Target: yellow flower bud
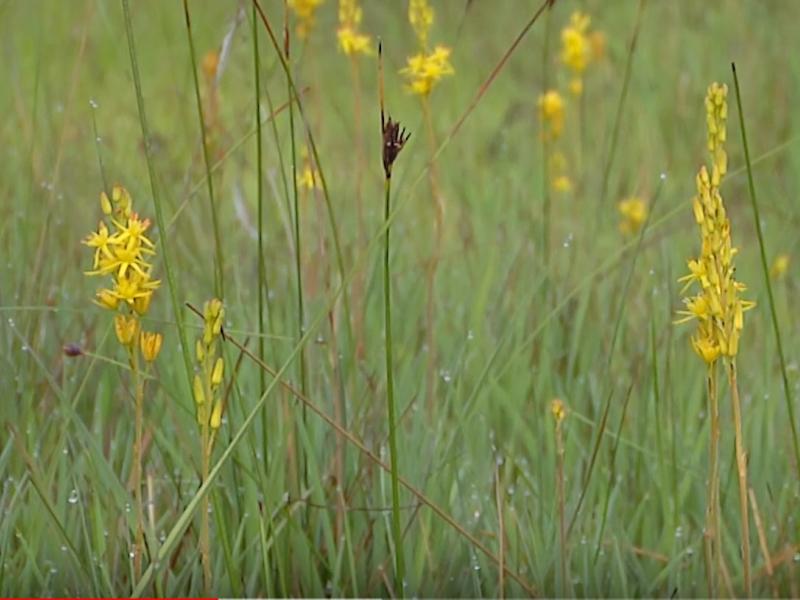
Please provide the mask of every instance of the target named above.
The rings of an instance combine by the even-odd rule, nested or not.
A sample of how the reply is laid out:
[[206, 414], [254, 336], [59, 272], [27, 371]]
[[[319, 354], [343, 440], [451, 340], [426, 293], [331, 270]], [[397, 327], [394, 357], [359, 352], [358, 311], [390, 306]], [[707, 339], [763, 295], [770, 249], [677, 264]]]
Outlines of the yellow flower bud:
[[222, 408], [222, 402], [218, 402], [215, 406], [212, 412], [210, 420], [210, 427], [215, 430], [219, 428], [221, 424]]
[[134, 297], [133, 304], [133, 308], [136, 313], [140, 315], [144, 315], [148, 311], [152, 296], [152, 291], [142, 296]]
[[551, 412], [556, 423], [556, 425], [560, 425], [566, 416], [566, 409], [562, 400], [557, 398], [551, 401]]
[[127, 347], [133, 345], [137, 339], [139, 328], [139, 323], [138, 318], [134, 315], [116, 314], [114, 321], [115, 331], [117, 338], [122, 345]]
[[198, 362], [202, 362], [205, 357], [205, 352], [203, 343], [198, 339], [196, 342], [196, 357]]
[[223, 379], [224, 369], [224, 362], [222, 357], [218, 357], [215, 363], [211, 378], [212, 386], [216, 386], [220, 385]]
[[153, 362], [157, 357], [161, 349], [163, 341], [163, 337], [161, 333], [153, 332], [142, 332], [140, 336], [140, 344], [142, 355], [147, 362]]
[[205, 401], [205, 395], [202, 381], [199, 375], [195, 374], [193, 381], [193, 392], [195, 401], [198, 406], [203, 405]]
[[96, 294], [96, 303], [100, 306], [107, 309], [112, 310], [116, 310], [119, 304], [119, 300], [110, 290], [106, 289], [100, 289]]
[[102, 213], [106, 215], [111, 215], [112, 211], [112, 207], [111, 202], [106, 193], [102, 192], [100, 196], [100, 201]]

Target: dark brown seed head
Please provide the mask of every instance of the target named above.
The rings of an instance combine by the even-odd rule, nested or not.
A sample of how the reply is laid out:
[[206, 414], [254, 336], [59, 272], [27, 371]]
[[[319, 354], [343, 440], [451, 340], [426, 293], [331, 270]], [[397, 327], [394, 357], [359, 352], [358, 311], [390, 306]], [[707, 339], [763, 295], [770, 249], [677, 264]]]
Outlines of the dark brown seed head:
[[383, 163], [385, 174], [388, 180], [391, 176], [392, 166], [407, 140], [409, 139], [410, 133], [397, 122], [395, 122], [389, 117], [387, 121], [383, 121]]
[[68, 343], [63, 346], [63, 351], [66, 356], [71, 357], [77, 357], [83, 355], [83, 350], [78, 344], [74, 343]]

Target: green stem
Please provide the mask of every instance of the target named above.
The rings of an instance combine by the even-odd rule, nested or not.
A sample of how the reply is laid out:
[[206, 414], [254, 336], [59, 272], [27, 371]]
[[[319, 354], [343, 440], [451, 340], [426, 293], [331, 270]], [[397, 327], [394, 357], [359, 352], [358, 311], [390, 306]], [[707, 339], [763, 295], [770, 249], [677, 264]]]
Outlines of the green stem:
[[704, 536], [707, 584], [709, 597], [716, 597], [717, 589], [717, 578], [721, 576], [721, 558], [719, 506], [719, 439], [720, 435], [719, 412], [715, 363], [708, 364], [707, 381], [707, 391], [710, 419], [709, 468], [707, 484], [706, 531]]
[[[255, 7], [252, 6], [252, 23], [255, 93], [256, 137], [257, 208], [258, 254], [258, 287], [257, 291], [258, 305], [258, 331], [259, 335], [258, 348], [260, 360], [265, 361], [265, 331], [264, 312], [268, 291], [266, 276], [263, 233], [263, 184], [262, 131], [260, 97], [260, 62], [259, 58], [257, 16]], [[262, 423], [263, 459], [266, 469], [268, 457], [268, 431], [269, 417], [268, 412], [264, 410]], [[259, 370], [259, 395], [263, 394], [266, 388], [266, 375], [264, 371]]]
[[145, 110], [136, 50], [129, 4], [129, 0], [122, 0], [123, 11], [138, 110], [144, 145], [145, 154], [158, 231], [164, 269], [167, 280], [173, 312], [179, 337], [189, 390], [192, 386], [193, 370], [189, 353], [189, 345], [185, 329], [177, 281], [172, 270], [168, 239], [166, 235], [167, 228], [160, 196], [157, 185], [157, 179], [151, 152], [150, 133]]
[[188, 4], [188, 0], [183, 0], [186, 28], [192, 66], [192, 70], [201, 136], [201, 142], [206, 173], [206, 181], [208, 190], [215, 246], [216, 265], [215, 272], [215, 294], [220, 300], [224, 299], [224, 259], [222, 250], [218, 219], [208, 145], [208, 140], [197, 71], [196, 59]]
[[800, 442], [798, 436], [792, 391], [788, 380], [786, 364], [781, 335], [770, 277], [757, 200], [752, 171], [752, 166], [747, 139], [740, 92], [739, 83], [734, 62], [732, 67], [740, 126], [747, 170], [749, 191], [760, 253], [761, 264], [768, 296], [769, 305], [779, 359], [784, 392], [792, 438], [795, 462], [795, 466], [800, 477]]
[[394, 396], [394, 389], [392, 345], [391, 308], [390, 264], [390, 211], [391, 177], [385, 177], [385, 206], [384, 217], [385, 221], [384, 248], [384, 307], [385, 329], [385, 348], [389, 437], [392, 492], [392, 526], [396, 564], [395, 575], [396, 593], [398, 597], [404, 597], [404, 559], [402, 545], [402, 532], [400, 520], [399, 488], [397, 458], [396, 423], [396, 416]]
[[[295, 92], [290, 73], [289, 45], [288, 35], [285, 50], [285, 59], [287, 67], [287, 90], [289, 98], [289, 116], [291, 159], [291, 175], [293, 199], [293, 210], [295, 253], [295, 268], [297, 311], [297, 339], [302, 340], [304, 332], [305, 314], [303, 285], [302, 278], [302, 249], [299, 198], [297, 178], [297, 161], [294, 110], [294, 101], [299, 99]], [[299, 357], [299, 370], [301, 391], [305, 396], [307, 393], [307, 378], [305, 349], [301, 347]], [[302, 478], [303, 486], [307, 488], [307, 462], [305, 458], [305, 454], [301, 452], [302, 458]], [[307, 418], [307, 410], [304, 404], [302, 408], [302, 427], [306, 428]], [[301, 443], [298, 448], [302, 447]]]

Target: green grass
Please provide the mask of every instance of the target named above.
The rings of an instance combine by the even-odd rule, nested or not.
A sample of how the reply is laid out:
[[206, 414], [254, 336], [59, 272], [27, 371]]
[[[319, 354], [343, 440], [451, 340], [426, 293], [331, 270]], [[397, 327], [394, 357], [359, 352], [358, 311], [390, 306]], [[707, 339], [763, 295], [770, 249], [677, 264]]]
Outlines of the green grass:
[[[388, 596], [396, 591], [384, 354], [383, 257], [384, 214], [376, 59], [359, 57], [360, 117], [355, 118], [352, 64], [336, 50], [336, 3], [323, 3], [308, 41], [292, 40], [291, 83], [261, 21], [246, 3], [235, 29], [237, 3], [191, 3], [191, 54], [182, 3], [130, 1], [130, 22], [141, 86], [139, 106], [121, 2], [103, 0], [0, 1], [5, 78], [0, 101], [0, 386], [0, 595], [196, 595], [204, 592], [199, 537], [204, 494], [211, 509], [212, 592], [221, 595]], [[405, 93], [398, 71], [416, 47], [403, 3], [364, 1], [363, 30], [383, 42], [387, 109], [413, 133], [393, 169], [391, 227], [392, 338], [406, 596], [578, 595], [695, 596], [707, 593], [703, 548], [709, 427], [704, 365], [689, 347], [693, 325], [674, 325], [685, 263], [700, 247], [690, 203], [697, 169], [706, 160], [704, 94], [711, 80], [729, 83], [728, 174], [722, 189], [738, 251], [737, 274], [758, 306], [747, 314], [737, 363], [749, 476], [773, 573], [769, 576], [755, 519], [750, 519], [753, 595], [800, 595], [800, 487], [790, 414], [798, 415], [800, 324], [791, 300], [799, 287], [798, 207], [800, 66], [796, 29], [800, 5], [794, 1], [650, 2], [644, 5], [635, 53], [629, 54], [639, 1], [557, 0], [549, 19], [538, 19], [501, 65], [538, 3], [438, 2], [431, 40], [452, 46], [455, 76], [442, 80], [429, 99], [437, 141], [436, 174], [446, 208], [435, 290], [435, 336], [425, 332], [429, 259], [434, 249], [435, 208], [428, 183], [429, 147], [419, 100]], [[98, 223], [100, 191], [117, 182], [129, 188], [139, 213], [154, 220], [160, 288], [145, 323], [166, 337], [146, 390], [144, 481], [146, 558], [138, 581], [132, 559], [137, 523], [133, 488], [134, 403], [126, 357], [115, 338], [110, 313], [90, 303], [97, 282], [83, 275], [92, 258], [80, 241]], [[549, 194], [549, 258], [542, 250], [545, 173], [535, 104], [545, 79], [565, 91], [569, 79], [558, 61], [561, 29], [577, 7], [608, 37], [607, 57], [586, 72], [584, 113], [569, 95], [563, 148], [577, 191]], [[225, 281], [227, 381], [234, 378], [208, 481], [200, 486], [200, 442], [186, 372], [201, 322], [185, 305], [201, 306]], [[727, 383], [721, 378], [720, 491], [723, 553], [734, 593], [742, 593], [739, 495]], [[554, 428], [549, 401], [562, 397], [569, 411], [563, 426], [567, 577], [562, 585]], [[289, 88], [297, 91], [293, 114], [298, 166], [305, 145], [324, 176], [324, 190], [299, 191], [294, 209]], [[637, 193], [652, 203], [659, 198], [642, 239], [618, 233], [616, 201]], [[216, 92], [204, 80], [202, 60], [231, 34]], [[294, 215], [299, 215], [304, 324], [299, 345]], [[752, 172], [749, 181], [730, 66], [736, 61]], [[261, 146], [257, 150], [253, 26], [258, 29]], [[792, 255], [787, 276], [767, 283], [763, 270], [783, 251]], [[283, 2], [261, 4], [279, 42], [282, 38]], [[427, 399], [426, 371], [432, 351], [438, 380]], [[363, 129], [364, 171], [356, 154], [357, 121]], [[365, 239], [360, 239], [356, 198], [361, 194]], [[71, 359], [61, 349], [77, 343], [86, 354]], [[757, 193], [760, 240], [750, 198]], [[142, 107], [151, 141], [145, 156]], [[301, 350], [305, 357], [305, 387], [298, 376]]]

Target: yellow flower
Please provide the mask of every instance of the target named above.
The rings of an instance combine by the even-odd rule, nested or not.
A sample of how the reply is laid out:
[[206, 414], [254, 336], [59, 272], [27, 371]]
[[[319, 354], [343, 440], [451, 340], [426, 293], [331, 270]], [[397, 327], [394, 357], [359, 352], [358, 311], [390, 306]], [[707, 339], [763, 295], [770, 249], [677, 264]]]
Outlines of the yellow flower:
[[554, 191], [562, 193], [568, 193], [572, 191], [573, 187], [572, 181], [568, 176], [564, 175], [559, 175], [552, 180], [551, 185]]
[[288, 6], [294, 12], [297, 19], [297, 23], [296, 28], [298, 36], [302, 39], [307, 38], [315, 22], [315, 14], [319, 6], [322, 4], [323, 0], [288, 0]]
[[557, 425], [561, 424], [565, 418], [567, 412], [564, 404], [561, 399], [556, 398], [551, 401], [551, 413]]
[[618, 202], [618, 210], [622, 219], [619, 225], [620, 231], [624, 234], [636, 234], [647, 219], [648, 211], [647, 204], [639, 197], [633, 196]]
[[428, 37], [429, 32], [434, 20], [434, 12], [426, 0], [409, 0], [408, 19], [413, 28], [418, 39], [420, 48], [427, 49]]
[[449, 60], [451, 49], [442, 45], [438, 45], [429, 53], [421, 52], [407, 59], [407, 66], [399, 71], [411, 81], [407, 87], [410, 92], [423, 97], [428, 96], [436, 84], [442, 77], [454, 74], [454, 70]]
[[132, 346], [136, 342], [139, 330], [139, 321], [137, 317], [132, 315], [126, 315], [119, 313], [114, 317], [114, 327], [117, 338], [121, 345], [128, 347]]
[[577, 75], [581, 75], [586, 68], [591, 57], [591, 49], [590, 41], [587, 35], [587, 31], [590, 21], [590, 17], [580, 11], [576, 11], [571, 15], [569, 24], [562, 30], [561, 35], [562, 48], [561, 53], [561, 61]]
[[197, 338], [195, 352], [198, 364], [193, 386], [197, 409], [196, 415], [198, 424], [202, 427], [208, 426], [212, 429], [219, 429], [224, 408], [223, 400], [219, 395], [219, 388], [223, 381], [224, 375], [224, 360], [220, 353], [218, 339], [222, 332], [222, 325], [224, 318], [224, 306], [219, 299], [214, 298], [204, 303], [203, 314], [204, 325], [202, 335]]
[[317, 189], [321, 189], [321, 184], [318, 171], [314, 167], [313, 163], [311, 160], [307, 149], [303, 148], [302, 155], [304, 165], [302, 171], [297, 174], [297, 182], [299, 187], [309, 190]]
[[539, 112], [539, 117], [543, 127], [542, 135], [545, 139], [552, 140], [559, 138], [563, 131], [565, 111], [565, 104], [561, 95], [555, 90], [550, 90], [540, 96], [537, 103]]
[[116, 235], [111, 235], [105, 223], [101, 221], [98, 226], [98, 231], [90, 233], [82, 242], [85, 245], [96, 249], [95, 250], [93, 265], [94, 270], [98, 268], [101, 258], [113, 259], [114, 255], [111, 248], [118, 243], [118, 239]]
[[151, 332], [146, 332], [142, 331], [140, 335], [140, 346], [143, 357], [147, 362], [151, 362], [155, 361], [162, 347], [163, 337], [161, 333]]
[[776, 280], [781, 279], [785, 275], [788, 270], [790, 261], [790, 256], [784, 253], [777, 256], [774, 261], [770, 270], [770, 276]]
[[372, 54], [372, 49], [371, 39], [368, 35], [360, 33], [359, 28], [362, 17], [362, 10], [358, 5], [356, 0], [340, 0], [338, 13], [339, 19], [339, 28], [337, 32], [337, 36], [340, 50], [347, 55], [358, 54]]

